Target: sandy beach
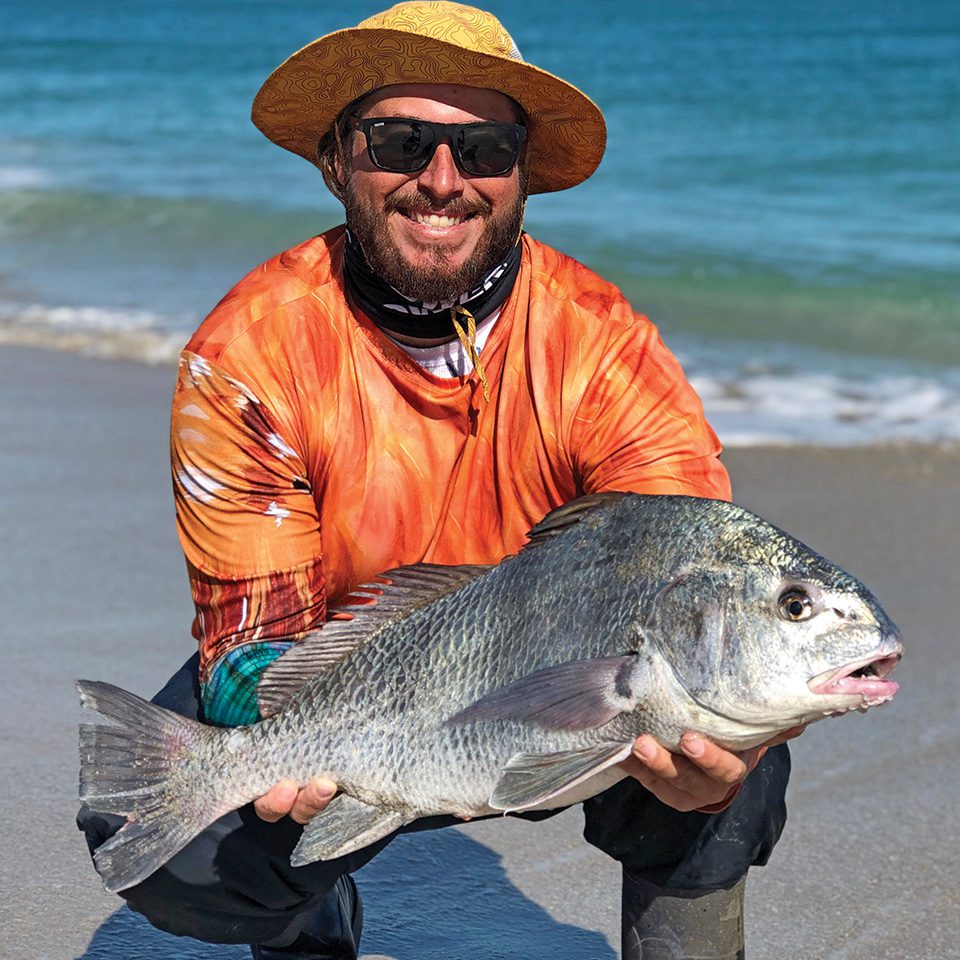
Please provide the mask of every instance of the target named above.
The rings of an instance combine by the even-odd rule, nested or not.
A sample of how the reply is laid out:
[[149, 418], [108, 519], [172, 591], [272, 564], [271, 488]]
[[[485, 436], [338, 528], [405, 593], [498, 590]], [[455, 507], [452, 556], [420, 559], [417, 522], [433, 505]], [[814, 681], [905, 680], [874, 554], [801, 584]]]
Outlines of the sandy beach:
[[[0, 762], [9, 794], [1, 814], [5, 847], [0, 862], [0, 953], [9, 960], [116, 960], [245, 958], [241, 948], [211, 946], [160, 935], [100, 888], [76, 828], [76, 677], [104, 679], [149, 696], [191, 651], [189, 594], [175, 533], [167, 470], [167, 419], [174, 369], [5, 346], [0, 351], [2, 582], [4, 688]], [[868, 714], [817, 724], [795, 745], [788, 829], [769, 866], [753, 872], [748, 894], [747, 943], [750, 960], [797, 958], [848, 960], [960, 957], [960, 819], [956, 797], [960, 762], [956, 607], [960, 592], [960, 452], [919, 446], [830, 449], [803, 447], [730, 450], [725, 454], [738, 502], [780, 525], [865, 580], [902, 630], [907, 654], [896, 675], [903, 688], [893, 703]], [[580, 814], [574, 809], [546, 823], [493, 822], [402, 838], [358, 875], [366, 909], [365, 956], [398, 960], [612, 958], [618, 955], [619, 869], [579, 838]]]

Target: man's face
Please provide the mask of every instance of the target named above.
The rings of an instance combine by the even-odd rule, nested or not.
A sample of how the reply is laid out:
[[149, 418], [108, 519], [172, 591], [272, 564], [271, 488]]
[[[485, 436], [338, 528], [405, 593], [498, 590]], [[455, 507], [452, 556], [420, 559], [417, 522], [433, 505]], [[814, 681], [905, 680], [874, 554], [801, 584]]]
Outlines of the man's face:
[[[393, 173], [376, 168], [369, 159], [363, 133], [355, 130], [345, 142], [349, 171], [339, 171], [344, 190], [347, 223], [359, 241], [372, 270], [410, 299], [431, 302], [452, 298], [473, 287], [505, 257], [517, 239], [522, 223], [524, 200], [519, 163], [506, 175], [479, 178], [463, 174], [455, 163], [449, 142], [440, 143], [427, 167], [412, 173]], [[445, 123], [488, 121], [516, 122], [520, 119], [512, 101], [497, 92], [447, 85], [408, 84], [383, 88], [363, 100], [358, 111], [361, 117], [401, 117]], [[433, 214], [454, 220], [449, 226], [434, 226], [421, 221]]]

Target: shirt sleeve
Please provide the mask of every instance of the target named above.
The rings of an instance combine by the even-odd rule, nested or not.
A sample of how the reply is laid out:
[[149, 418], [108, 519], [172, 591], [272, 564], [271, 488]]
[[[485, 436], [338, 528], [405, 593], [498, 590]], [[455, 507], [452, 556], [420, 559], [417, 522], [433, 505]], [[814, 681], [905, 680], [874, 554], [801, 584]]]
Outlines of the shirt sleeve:
[[213, 666], [208, 681], [201, 685], [204, 721], [223, 726], [236, 726], [256, 723], [260, 718], [257, 690], [260, 679], [266, 668], [294, 645], [293, 641], [274, 641], [247, 643], [233, 648], [219, 658]]
[[196, 613], [193, 629], [201, 653], [201, 683], [208, 683], [213, 666], [230, 650], [244, 643], [296, 639], [324, 622], [326, 610], [319, 517], [302, 453], [297, 450], [295, 433], [250, 388], [198, 354], [184, 353], [181, 359], [171, 421], [171, 458], [178, 531], [187, 562]]
[[[578, 407], [575, 419], [573, 450], [577, 451], [577, 468], [585, 494], [609, 490], [658, 494], [679, 494], [729, 500], [731, 493], [728, 475], [719, 459], [721, 444], [704, 417], [701, 401], [686, 379], [677, 360], [664, 345], [654, 325], [642, 317], [633, 317], [605, 347], [604, 353]], [[624, 303], [620, 309], [630, 310]]]

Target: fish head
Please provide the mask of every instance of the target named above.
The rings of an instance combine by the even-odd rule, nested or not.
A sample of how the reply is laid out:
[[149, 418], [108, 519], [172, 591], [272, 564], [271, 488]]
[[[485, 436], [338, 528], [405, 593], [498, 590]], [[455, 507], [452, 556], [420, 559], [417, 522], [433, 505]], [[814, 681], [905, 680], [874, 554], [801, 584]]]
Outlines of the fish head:
[[892, 699], [899, 685], [887, 676], [903, 654], [899, 631], [863, 583], [777, 529], [764, 524], [769, 536], [753, 534], [731, 554], [714, 553], [715, 563], [706, 568], [689, 567], [659, 589], [645, 633], [654, 639], [677, 680], [699, 707], [716, 717], [770, 733], [855, 709], [862, 710]]
[[[903, 648], [899, 631], [865, 586], [840, 570], [839, 575], [831, 580], [786, 576], [778, 586], [777, 609], [781, 642], [778, 658], [784, 670], [789, 659], [790, 645], [796, 644], [804, 688], [796, 690], [795, 703], [808, 707], [803, 721], [810, 722], [823, 716], [838, 715], [856, 709], [862, 711], [890, 700], [898, 690], [898, 684], [888, 676], [901, 659]], [[757, 643], [757, 657], [763, 657], [763, 643], [760, 637]]]

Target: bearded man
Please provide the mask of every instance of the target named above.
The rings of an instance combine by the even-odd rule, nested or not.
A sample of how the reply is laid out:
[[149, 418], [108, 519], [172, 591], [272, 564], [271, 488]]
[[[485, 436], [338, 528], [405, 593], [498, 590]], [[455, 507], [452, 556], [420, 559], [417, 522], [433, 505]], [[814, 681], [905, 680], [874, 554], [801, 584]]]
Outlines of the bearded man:
[[[232, 726], [258, 720], [256, 689], [261, 672], [378, 572], [411, 562], [493, 564], [523, 546], [526, 531], [552, 509], [585, 494], [609, 490], [730, 498], [729, 483], [701, 405], [651, 323], [634, 312], [619, 292], [583, 266], [521, 232], [526, 195], [565, 189], [585, 180], [599, 164], [606, 140], [602, 114], [582, 92], [524, 61], [500, 22], [487, 13], [453, 3], [412, 1], [306, 46], [272, 73], [254, 103], [253, 120], [270, 139], [316, 163], [346, 211], [346, 224], [272, 258], [237, 285], [204, 322], [182, 355], [172, 421], [172, 458], [178, 522], [197, 611], [194, 629], [201, 650], [156, 697], [156, 702], [210, 722]], [[690, 733], [677, 756], [641, 736], [620, 784], [585, 803], [586, 839], [623, 863], [624, 957], [742, 957], [742, 888], [747, 868], [766, 860], [782, 829], [789, 762], [785, 746], [737, 756]], [[357, 957], [362, 912], [351, 874], [391, 839], [337, 860], [292, 869], [288, 858], [303, 825], [332, 799], [337, 784], [317, 779], [307, 784], [281, 782], [249, 808], [225, 816], [124, 897], [160, 928], [214, 942], [249, 942], [255, 958]], [[119, 820], [84, 810], [80, 817], [93, 849], [119, 826]], [[441, 826], [454, 818], [432, 818], [406, 829]]]

